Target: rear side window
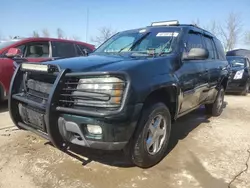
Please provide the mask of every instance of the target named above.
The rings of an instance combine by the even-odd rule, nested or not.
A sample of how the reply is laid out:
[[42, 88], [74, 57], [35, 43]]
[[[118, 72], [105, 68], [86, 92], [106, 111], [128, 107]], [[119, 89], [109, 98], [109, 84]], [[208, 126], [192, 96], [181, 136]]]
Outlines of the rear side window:
[[211, 38], [206, 36], [203, 36], [206, 47], [206, 48], [209, 52], [209, 56], [208, 59], [215, 59], [215, 55], [216, 55], [214, 46], [213, 42]]
[[218, 56], [218, 59], [222, 60], [226, 60], [226, 57], [224, 49], [221, 43], [218, 39], [214, 38], [214, 40], [217, 52]]
[[60, 42], [54, 41], [56, 42], [52, 42], [52, 56], [55, 57], [63, 57], [65, 58], [78, 56], [74, 43]]
[[202, 48], [204, 47], [202, 41], [201, 35], [198, 33], [189, 33], [188, 35], [188, 39], [186, 45], [187, 52], [188, 52], [192, 49], [190, 48]]

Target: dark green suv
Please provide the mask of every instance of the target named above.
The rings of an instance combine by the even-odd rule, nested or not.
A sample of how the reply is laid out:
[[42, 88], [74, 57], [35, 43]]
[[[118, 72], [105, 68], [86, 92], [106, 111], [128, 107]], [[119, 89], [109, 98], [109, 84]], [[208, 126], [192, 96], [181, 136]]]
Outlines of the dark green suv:
[[9, 111], [13, 121], [17, 127], [31, 131], [50, 140], [59, 149], [66, 149], [71, 144], [106, 150], [123, 150], [133, 163], [140, 167], [150, 167], [156, 164], [164, 157], [169, 141], [172, 124], [176, 119], [196, 109], [202, 105], [206, 106], [207, 112], [214, 116], [219, 116], [223, 109], [224, 92], [227, 86], [229, 73], [229, 67], [221, 43], [214, 35], [196, 26], [181, 24], [177, 21], [168, 21], [166, 22], [155, 22], [150, 26], [143, 28], [119, 32], [113, 36], [87, 57], [70, 58], [46, 62], [40, 64], [26, 63], [21, 64], [16, 70], [12, 80], [9, 101]]

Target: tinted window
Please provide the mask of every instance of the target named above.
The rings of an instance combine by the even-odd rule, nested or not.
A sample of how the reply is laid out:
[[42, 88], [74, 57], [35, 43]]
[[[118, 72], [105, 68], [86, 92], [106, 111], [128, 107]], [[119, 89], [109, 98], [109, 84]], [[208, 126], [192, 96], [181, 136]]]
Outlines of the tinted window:
[[209, 56], [208, 59], [215, 59], [215, 51], [214, 47], [213, 42], [211, 39], [211, 38], [204, 36], [203, 36], [206, 47], [209, 52]]
[[74, 43], [60, 42], [52, 42], [52, 56], [55, 57], [73, 57], [78, 56]]
[[217, 52], [218, 56], [218, 59], [222, 60], [226, 60], [226, 58], [225, 54], [224, 49], [220, 41], [219, 40], [214, 38], [214, 40]]
[[[29, 43], [25, 44], [26, 46], [24, 54], [24, 57], [31, 58], [48, 58], [49, 56], [49, 43], [47, 42], [31, 42], [33, 43]], [[22, 48], [22, 46], [18, 47], [21, 48]]]
[[189, 33], [188, 38], [187, 44], [186, 48], [188, 52], [189, 52], [191, 48], [202, 48], [204, 47], [202, 42], [201, 35], [197, 33], [198, 34], [194, 33]]

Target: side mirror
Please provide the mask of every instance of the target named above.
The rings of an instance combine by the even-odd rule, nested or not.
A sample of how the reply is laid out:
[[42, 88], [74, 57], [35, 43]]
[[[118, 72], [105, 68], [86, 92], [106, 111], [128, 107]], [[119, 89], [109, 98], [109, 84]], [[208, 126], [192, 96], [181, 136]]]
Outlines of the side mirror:
[[184, 57], [183, 56], [183, 60], [204, 60], [208, 58], [209, 56], [209, 51], [207, 49], [201, 48], [191, 48], [191, 49], [188, 54]]
[[84, 51], [84, 56], [88, 56], [89, 55], [87, 50], [86, 49], [82, 50]]
[[4, 55], [9, 58], [20, 57], [22, 56], [21, 50], [17, 48], [10, 48], [6, 54]]

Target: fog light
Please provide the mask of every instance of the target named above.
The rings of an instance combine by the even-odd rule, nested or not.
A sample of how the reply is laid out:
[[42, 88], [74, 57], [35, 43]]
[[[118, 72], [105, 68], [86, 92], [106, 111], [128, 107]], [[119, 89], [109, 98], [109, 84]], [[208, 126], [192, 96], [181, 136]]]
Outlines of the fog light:
[[98, 125], [87, 125], [87, 129], [89, 133], [94, 134], [102, 134], [102, 128]]

